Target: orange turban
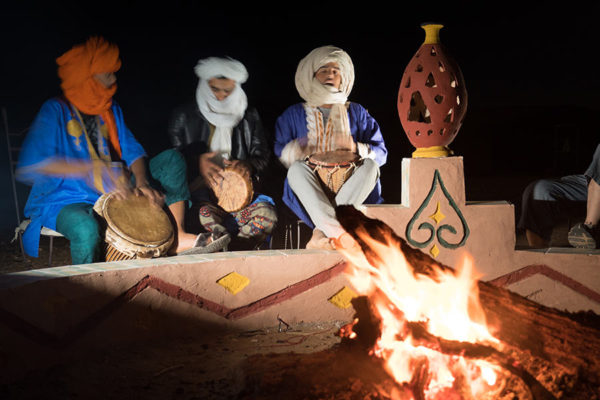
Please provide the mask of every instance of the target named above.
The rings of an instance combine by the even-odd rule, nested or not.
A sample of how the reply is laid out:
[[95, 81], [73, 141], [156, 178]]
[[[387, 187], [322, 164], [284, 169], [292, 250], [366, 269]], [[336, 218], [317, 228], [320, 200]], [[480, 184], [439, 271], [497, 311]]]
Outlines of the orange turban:
[[111, 143], [121, 157], [121, 151], [114, 116], [111, 110], [112, 98], [116, 91], [116, 84], [107, 88], [94, 78], [94, 74], [117, 72], [121, 65], [118, 47], [106, 41], [100, 37], [92, 37], [83, 44], [77, 45], [56, 59], [58, 66], [58, 74], [61, 80], [61, 87], [66, 98], [76, 107], [83, 112], [90, 115], [100, 115], [107, 126]]

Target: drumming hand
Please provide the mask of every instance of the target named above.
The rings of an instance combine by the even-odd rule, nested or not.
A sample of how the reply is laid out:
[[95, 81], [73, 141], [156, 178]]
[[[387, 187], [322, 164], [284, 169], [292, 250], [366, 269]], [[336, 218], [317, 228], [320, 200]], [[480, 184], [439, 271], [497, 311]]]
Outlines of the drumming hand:
[[164, 195], [158, 191], [154, 189], [147, 184], [143, 184], [138, 186], [134, 189], [135, 196], [144, 196], [151, 200], [152, 203], [160, 207], [162, 207], [164, 203]]
[[203, 178], [205, 182], [211, 186], [218, 186], [223, 178], [221, 174], [222, 168], [217, 164], [212, 161], [213, 157], [218, 153], [215, 152], [208, 152], [200, 155], [199, 160], [199, 168], [200, 174]]
[[251, 167], [250, 163], [244, 160], [234, 160], [230, 161], [228, 160], [224, 160], [224, 165], [227, 167], [232, 167], [241, 172], [245, 178], [250, 179], [251, 175]]
[[[114, 194], [115, 198], [123, 200], [133, 194], [133, 188], [129, 180], [127, 180], [123, 174], [115, 174], [110, 168], [106, 167], [106, 172], [109, 177], [111, 184], [113, 188], [111, 192]], [[105, 162], [98, 160], [93, 162], [101, 162], [105, 164]]]
[[316, 146], [311, 144], [310, 145], [307, 137], [302, 137], [297, 139], [296, 138], [298, 145], [299, 143], [301, 153], [297, 158], [299, 159], [314, 153], [316, 150]]
[[357, 146], [352, 136], [344, 134], [334, 135], [333, 141], [334, 149], [337, 150], [347, 150], [354, 153], [357, 151]]

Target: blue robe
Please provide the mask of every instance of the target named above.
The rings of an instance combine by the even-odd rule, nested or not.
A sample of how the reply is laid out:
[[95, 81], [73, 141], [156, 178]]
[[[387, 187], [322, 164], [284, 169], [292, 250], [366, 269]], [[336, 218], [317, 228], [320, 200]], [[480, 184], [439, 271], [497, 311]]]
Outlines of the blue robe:
[[[359, 103], [349, 103], [348, 112], [351, 134], [356, 142], [369, 144], [371, 149], [375, 154], [375, 160], [380, 167], [385, 164], [387, 157], [387, 150], [377, 121]], [[278, 117], [275, 127], [275, 138], [274, 149], [275, 155], [279, 158], [286, 144], [295, 139], [306, 137], [308, 133], [305, 110], [302, 102], [289, 107]], [[284, 183], [283, 198], [284, 203], [304, 222], [310, 227], [314, 229], [314, 224], [298, 198], [290, 187], [286, 178]], [[382, 202], [380, 181], [378, 180], [374, 188], [364, 203], [369, 204], [378, 204]]]
[[[63, 99], [53, 98], [44, 103], [32, 124], [21, 149], [17, 171], [18, 179], [32, 186], [23, 214], [31, 220], [23, 236], [23, 244], [28, 255], [38, 257], [40, 231], [42, 226], [55, 230], [57, 216], [64, 206], [75, 203], [85, 203], [94, 204], [102, 193], [91, 183], [91, 179], [54, 177], [42, 174], [29, 167], [34, 165], [40, 166], [55, 160], [83, 160], [87, 161], [92, 160], [85, 135], [73, 127], [77, 128], [78, 118]], [[147, 155], [124, 123], [121, 109], [113, 100], [112, 107], [122, 153], [122, 160], [128, 167], [138, 159]], [[105, 156], [109, 154], [109, 141], [106, 133], [98, 135], [98, 151]], [[100, 130], [105, 132], [104, 123], [100, 117]]]

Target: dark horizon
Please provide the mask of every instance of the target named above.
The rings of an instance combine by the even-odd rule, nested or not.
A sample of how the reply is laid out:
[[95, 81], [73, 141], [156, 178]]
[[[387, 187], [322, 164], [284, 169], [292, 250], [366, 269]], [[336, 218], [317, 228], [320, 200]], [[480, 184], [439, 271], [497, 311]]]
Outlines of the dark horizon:
[[[400, 5], [401, 14], [386, 8], [328, 13], [317, 7], [296, 12], [279, 13], [265, 9], [214, 11], [191, 2], [169, 2], [169, 8], [158, 9], [136, 0], [122, 5], [106, 3], [94, 10], [77, 3], [3, 5], [4, 22], [0, 27], [4, 62], [1, 66], [2, 85], [0, 105], [7, 107], [11, 131], [26, 129], [45, 100], [60, 94], [55, 59], [74, 45], [93, 35], [101, 35], [119, 46], [123, 65], [118, 74], [118, 90], [115, 98], [123, 109], [128, 126], [151, 156], [169, 146], [165, 131], [170, 112], [177, 105], [193, 100], [197, 81], [193, 68], [198, 59], [209, 56], [231, 56], [245, 63], [250, 76], [244, 87], [251, 105], [257, 108], [268, 131], [272, 134], [275, 119], [287, 106], [300, 101], [293, 82], [297, 62], [313, 48], [328, 44], [339, 46], [349, 53], [354, 62], [356, 79], [350, 100], [364, 105], [380, 124], [390, 155], [387, 165], [381, 169], [385, 202], [399, 202], [400, 163], [402, 158], [409, 157], [414, 149], [404, 134], [396, 110], [397, 92], [404, 68], [424, 39], [423, 22], [442, 22], [441, 41], [461, 67], [468, 91], [468, 106], [463, 126], [450, 147], [465, 160], [466, 178], [489, 175], [506, 176], [576, 173], [586, 166], [598, 136], [596, 129], [600, 80], [595, 73], [595, 17], [600, 5], [582, 9], [572, 6], [567, 10], [531, 6], [512, 9], [506, 4], [496, 9], [460, 1], [438, 8]], [[9, 211], [6, 222], [0, 221], [1, 231], [12, 231], [14, 206], [11, 198], [3, 196], [0, 203]], [[3, 187], [9, 186], [8, 163], [0, 165]], [[573, 131], [573, 141], [569, 152], [558, 154]]]

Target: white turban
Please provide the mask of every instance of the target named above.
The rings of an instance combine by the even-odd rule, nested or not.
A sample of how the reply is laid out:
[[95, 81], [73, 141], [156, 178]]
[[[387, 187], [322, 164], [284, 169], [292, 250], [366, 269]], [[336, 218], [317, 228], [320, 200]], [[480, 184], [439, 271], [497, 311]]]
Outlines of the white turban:
[[[196, 92], [196, 101], [201, 113], [216, 129], [209, 147], [213, 151], [217, 151], [224, 154], [231, 151], [231, 131], [242, 119], [247, 107], [247, 97], [240, 85], [248, 79], [248, 73], [243, 63], [231, 58], [208, 57], [199, 61], [193, 70], [200, 79]], [[221, 78], [223, 77], [235, 81], [235, 88], [225, 99], [219, 101], [210, 88], [208, 81], [213, 78]]]
[[[354, 83], [354, 69], [352, 61], [350, 57], [346, 52], [339, 48], [334, 46], [323, 46], [313, 50], [299, 62], [295, 77], [295, 83], [299, 94], [310, 106], [320, 106], [324, 104], [342, 104], [346, 102]], [[341, 84], [339, 90], [327, 85], [323, 85], [316, 79], [315, 74], [318, 69], [330, 62], [335, 62], [340, 66], [341, 80]]]
[[248, 77], [248, 73], [244, 65], [240, 62], [229, 57], [225, 58], [213, 57], [203, 59], [199, 60], [194, 69], [195, 73], [199, 78], [207, 81], [215, 77], [225, 77], [235, 81], [240, 84], [245, 83]]

